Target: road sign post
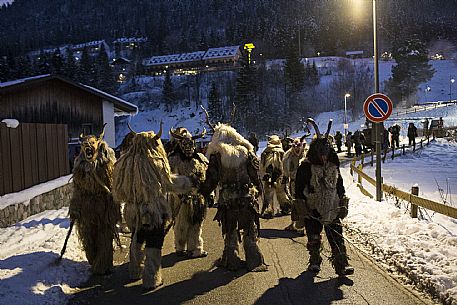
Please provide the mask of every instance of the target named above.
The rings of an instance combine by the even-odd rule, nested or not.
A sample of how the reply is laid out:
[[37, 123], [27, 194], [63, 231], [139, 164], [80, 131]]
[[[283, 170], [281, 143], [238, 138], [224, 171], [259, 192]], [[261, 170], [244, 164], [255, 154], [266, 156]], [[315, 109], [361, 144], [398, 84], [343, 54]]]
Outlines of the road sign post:
[[365, 115], [367, 119], [374, 123], [375, 133], [376, 162], [376, 200], [381, 202], [382, 198], [382, 187], [381, 164], [381, 133], [383, 130], [383, 122], [391, 115], [393, 108], [393, 104], [389, 97], [383, 94], [375, 93], [367, 98], [364, 103], [363, 108]]

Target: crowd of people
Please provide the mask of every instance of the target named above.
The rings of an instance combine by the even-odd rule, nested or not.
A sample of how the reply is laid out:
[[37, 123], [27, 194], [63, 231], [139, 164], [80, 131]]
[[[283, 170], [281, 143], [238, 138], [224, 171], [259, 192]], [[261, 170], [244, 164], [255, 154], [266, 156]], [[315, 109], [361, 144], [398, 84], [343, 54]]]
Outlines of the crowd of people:
[[[217, 210], [214, 220], [220, 222], [224, 245], [218, 266], [234, 271], [244, 267], [253, 272], [267, 271], [268, 267], [258, 244], [260, 235], [260, 217], [270, 218], [279, 215], [290, 215], [291, 223], [286, 230], [304, 230], [308, 239], [307, 246], [310, 256], [307, 271], [319, 273], [321, 262], [321, 235], [324, 230], [332, 250], [331, 261], [337, 274], [341, 276], [352, 274], [354, 270], [349, 264], [343, 237], [341, 221], [347, 214], [348, 203], [339, 169], [339, 160], [331, 142], [329, 133], [331, 125], [325, 134], [321, 134], [313, 120], [309, 119], [308, 123], [314, 126], [315, 135], [308, 146], [305, 137], [282, 139], [276, 135], [269, 136], [267, 148], [257, 157], [258, 139], [252, 132], [248, 140], [228, 124], [219, 123], [213, 126], [207, 114], [207, 125], [212, 129], [212, 137], [206, 149], [206, 155], [197, 151], [195, 140], [205, 136], [206, 130], [193, 136], [184, 126], [170, 130], [170, 140], [165, 147], [161, 142], [162, 126], [157, 134], [152, 131], [136, 133], [132, 130], [125, 138], [121, 146], [120, 157], [116, 159], [113, 151], [103, 139], [103, 132], [98, 136], [81, 136], [81, 151], [75, 161], [74, 172], [75, 190], [70, 205], [70, 218], [77, 228], [88, 260], [94, 274], [110, 274], [113, 270], [113, 241], [119, 240], [115, 225], [124, 219], [131, 233], [129, 275], [132, 280], [142, 279], [144, 288], [150, 290], [162, 285], [161, 266], [162, 249], [165, 236], [173, 228], [176, 255], [190, 259], [207, 257], [202, 236], [202, 227], [207, 211], [209, 198], [215, 198]], [[246, 263], [242, 264], [238, 251], [240, 241], [244, 248]], [[338, 135], [336, 139], [340, 151], [342, 138]]]

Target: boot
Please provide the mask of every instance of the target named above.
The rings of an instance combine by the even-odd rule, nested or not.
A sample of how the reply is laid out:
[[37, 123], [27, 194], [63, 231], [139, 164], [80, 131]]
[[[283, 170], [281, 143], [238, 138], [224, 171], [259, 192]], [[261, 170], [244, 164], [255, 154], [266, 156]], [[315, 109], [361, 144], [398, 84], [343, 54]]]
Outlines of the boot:
[[331, 261], [337, 275], [341, 276], [350, 275], [354, 273], [354, 268], [348, 264], [348, 256], [344, 253], [340, 253], [336, 255], [331, 257]]
[[130, 279], [135, 280], [139, 280], [141, 277], [142, 268], [141, 265], [143, 262], [144, 257], [144, 253], [142, 250], [142, 244], [137, 243], [137, 242], [132, 239], [130, 246], [129, 259], [130, 257], [129, 268], [129, 273]]
[[253, 272], [261, 272], [268, 271], [268, 268], [264, 261], [264, 258], [257, 244], [256, 237], [251, 233], [250, 235], [246, 234], [243, 237], [243, 243], [246, 259], [246, 264], [248, 271]]
[[320, 267], [322, 260], [322, 256], [321, 258], [319, 249], [315, 250], [314, 249], [311, 251], [309, 251], [310, 256], [307, 270], [309, 271], [318, 273], [321, 269]]
[[163, 283], [161, 275], [161, 249], [153, 248], [145, 248], [145, 261], [143, 273], [143, 288], [149, 290], [153, 290], [158, 287], [162, 285]]

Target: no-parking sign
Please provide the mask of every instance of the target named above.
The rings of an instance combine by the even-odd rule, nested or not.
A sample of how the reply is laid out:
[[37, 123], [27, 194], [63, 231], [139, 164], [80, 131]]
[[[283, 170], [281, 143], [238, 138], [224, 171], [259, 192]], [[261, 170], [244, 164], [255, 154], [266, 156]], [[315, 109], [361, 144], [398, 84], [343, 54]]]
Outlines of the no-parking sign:
[[391, 115], [393, 108], [393, 104], [389, 97], [385, 95], [380, 93], [376, 93], [368, 97], [363, 104], [363, 108], [365, 116], [371, 121], [375, 123], [383, 122]]

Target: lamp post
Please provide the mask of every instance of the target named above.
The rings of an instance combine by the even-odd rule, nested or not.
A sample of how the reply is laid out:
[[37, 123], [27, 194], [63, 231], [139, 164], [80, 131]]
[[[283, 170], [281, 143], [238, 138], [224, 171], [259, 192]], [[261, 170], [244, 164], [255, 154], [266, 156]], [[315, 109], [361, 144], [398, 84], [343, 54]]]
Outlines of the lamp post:
[[349, 93], [346, 93], [344, 97], [344, 124], [343, 129], [344, 127], [345, 142], [347, 138], [348, 123], [347, 122], [347, 98], [351, 96]]
[[451, 104], [452, 100], [452, 85], [455, 81], [455, 80], [451, 75], [450, 77], [449, 91], [450, 93], [449, 92], [450, 97], [449, 101]]
[[428, 92], [432, 91], [431, 90], [430, 86], [427, 85], [426, 89], [425, 90], [426, 99], [426, 103], [428, 103]]

